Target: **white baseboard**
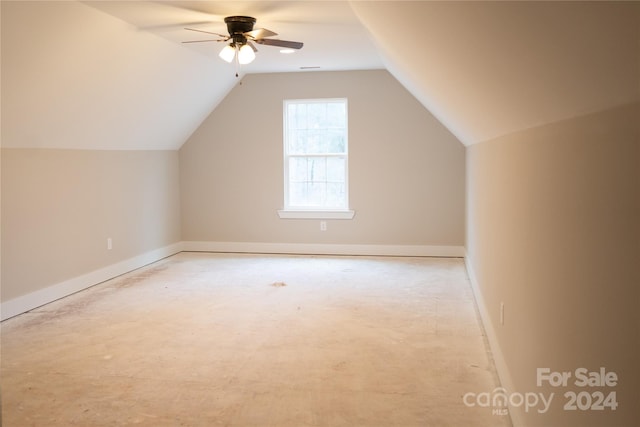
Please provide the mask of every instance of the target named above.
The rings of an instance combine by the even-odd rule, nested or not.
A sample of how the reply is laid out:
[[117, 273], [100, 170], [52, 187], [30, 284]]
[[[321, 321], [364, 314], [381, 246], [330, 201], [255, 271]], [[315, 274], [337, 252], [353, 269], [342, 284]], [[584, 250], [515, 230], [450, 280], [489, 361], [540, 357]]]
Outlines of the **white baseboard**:
[[444, 257], [464, 257], [465, 249], [461, 246], [438, 246], [416, 245], [370, 245], [348, 244], [316, 244], [294, 243], [268, 243], [246, 242], [222, 242], [200, 241], [184, 241], [183, 246], [184, 251], [248, 253], [293, 254], [332, 255], [357, 255], [380, 256], [421, 256]]
[[[465, 258], [465, 263], [468, 275], [487, 338], [501, 386], [506, 389], [509, 394], [515, 391], [508, 367], [506, 363], [499, 344], [495, 327], [492, 321], [481, 291], [477, 278], [468, 255]], [[524, 425], [522, 416], [519, 412], [519, 408], [515, 408], [509, 407], [509, 414], [514, 427]], [[486, 391], [491, 393], [491, 390]]]
[[144, 253], [129, 259], [99, 269], [47, 287], [37, 291], [3, 302], [0, 308], [0, 319], [4, 320], [51, 302], [123, 274], [182, 251], [182, 243], [180, 242], [168, 246]]

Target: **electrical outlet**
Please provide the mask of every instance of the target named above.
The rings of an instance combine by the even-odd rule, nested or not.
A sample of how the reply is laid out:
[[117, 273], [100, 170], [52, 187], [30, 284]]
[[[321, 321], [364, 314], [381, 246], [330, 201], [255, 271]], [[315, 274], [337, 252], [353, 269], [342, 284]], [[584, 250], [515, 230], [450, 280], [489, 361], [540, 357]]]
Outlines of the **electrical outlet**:
[[112, 238], [107, 238], [107, 250], [112, 250]]
[[327, 225], [326, 221], [320, 221], [320, 230], [322, 231], [326, 231], [327, 229]]
[[504, 325], [504, 304], [502, 301], [500, 304], [500, 324], [503, 325]]

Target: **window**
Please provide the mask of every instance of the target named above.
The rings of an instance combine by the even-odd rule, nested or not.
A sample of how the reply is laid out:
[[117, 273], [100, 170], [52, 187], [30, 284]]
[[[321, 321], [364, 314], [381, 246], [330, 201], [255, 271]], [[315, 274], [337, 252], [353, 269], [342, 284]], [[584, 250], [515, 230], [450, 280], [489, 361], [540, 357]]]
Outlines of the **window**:
[[284, 206], [284, 212], [316, 212], [319, 217], [335, 217], [328, 212], [349, 212], [348, 199], [348, 144], [347, 99], [317, 99], [315, 100], [285, 100], [284, 105]]

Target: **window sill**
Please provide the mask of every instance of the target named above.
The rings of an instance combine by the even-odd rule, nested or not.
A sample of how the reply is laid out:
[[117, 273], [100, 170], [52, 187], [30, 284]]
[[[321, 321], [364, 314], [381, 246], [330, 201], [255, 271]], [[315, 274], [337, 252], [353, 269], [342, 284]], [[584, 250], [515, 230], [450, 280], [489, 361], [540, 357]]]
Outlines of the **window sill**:
[[281, 219], [352, 219], [356, 212], [352, 210], [341, 210], [337, 211], [333, 210], [329, 211], [318, 210], [314, 211], [310, 210], [278, 210], [278, 214]]

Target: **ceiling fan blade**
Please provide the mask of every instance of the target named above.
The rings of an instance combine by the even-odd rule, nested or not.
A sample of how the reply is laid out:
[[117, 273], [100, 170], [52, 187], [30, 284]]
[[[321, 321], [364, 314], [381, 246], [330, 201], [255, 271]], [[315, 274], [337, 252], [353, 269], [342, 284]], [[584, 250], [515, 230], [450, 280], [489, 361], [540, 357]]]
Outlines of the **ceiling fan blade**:
[[182, 43], [192, 43], [211, 42], [225, 42], [228, 40], [216, 39], [212, 39], [208, 40], [199, 40], [185, 41], [180, 42]]
[[254, 52], [258, 52], [258, 50], [255, 45], [255, 44], [250, 41], [247, 41], [247, 44], [251, 47]]
[[186, 30], [203, 33], [215, 35], [224, 38], [230, 38], [227, 36], [222, 34], [211, 32], [202, 30], [190, 28], [183, 28]]
[[171, 31], [181, 27], [184, 28], [185, 25], [196, 26], [211, 24], [211, 21], [200, 21], [196, 22], [171, 23], [166, 23], [151, 25], [146, 25], [138, 27], [139, 30], [154, 31], [160, 32], [167, 31]]
[[243, 33], [246, 36], [255, 40], [258, 39], [262, 39], [262, 38], [275, 36], [278, 34], [268, 29], [259, 28], [261, 29], [254, 29], [254, 30]]
[[289, 41], [276, 39], [258, 39], [254, 41], [259, 44], [289, 48], [296, 49], [300, 49], [304, 46], [302, 42]]

